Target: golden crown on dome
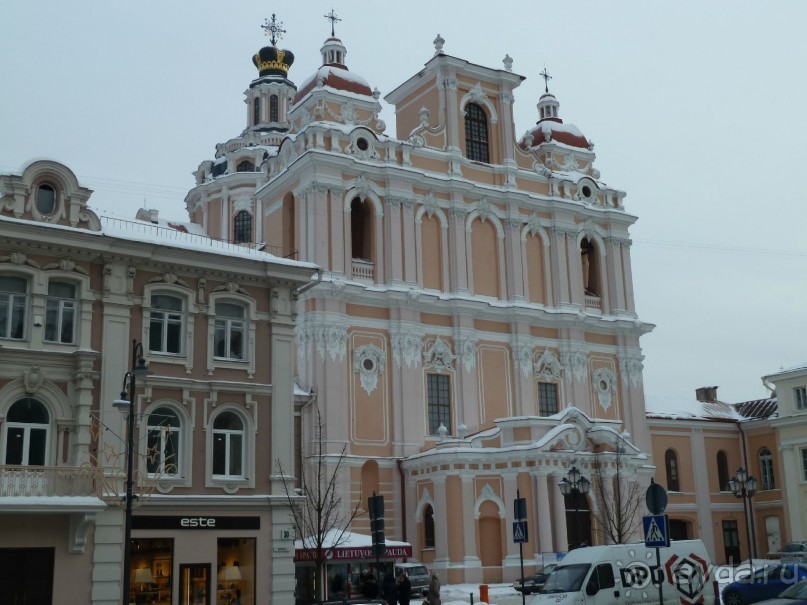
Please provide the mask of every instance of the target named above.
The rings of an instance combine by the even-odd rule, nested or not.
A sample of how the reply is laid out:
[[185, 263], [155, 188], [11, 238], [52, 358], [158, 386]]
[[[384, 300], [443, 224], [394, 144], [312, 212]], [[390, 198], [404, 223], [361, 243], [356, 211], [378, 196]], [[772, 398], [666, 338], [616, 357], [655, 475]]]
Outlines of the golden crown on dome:
[[276, 47], [276, 43], [286, 31], [283, 27], [282, 22], [278, 21], [275, 14], [272, 14], [271, 21], [267, 19], [261, 28], [265, 30], [265, 34], [270, 37], [271, 46], [261, 48], [253, 57], [253, 63], [259, 71], [259, 76], [272, 75], [287, 75], [290, 68], [294, 61], [294, 56], [292, 52], [288, 50], [282, 50]]

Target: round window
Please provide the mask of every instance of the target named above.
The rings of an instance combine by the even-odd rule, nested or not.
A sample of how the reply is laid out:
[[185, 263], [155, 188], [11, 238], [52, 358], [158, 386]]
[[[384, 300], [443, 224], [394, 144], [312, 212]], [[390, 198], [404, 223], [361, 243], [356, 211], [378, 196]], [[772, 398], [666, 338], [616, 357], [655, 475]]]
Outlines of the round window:
[[375, 367], [375, 362], [371, 359], [367, 358], [365, 359], [364, 359], [362, 363], [363, 367], [366, 371], [373, 371]]
[[585, 184], [582, 188], [582, 195], [586, 198], [590, 198], [592, 194], [592, 191], [590, 187], [586, 185]]
[[357, 146], [359, 150], [363, 151], [367, 150], [369, 146], [368, 141], [364, 138], [358, 138], [356, 141], [356, 146]]
[[608, 385], [607, 381], [603, 380], [600, 380], [599, 383], [599, 389], [602, 391], [607, 391], [608, 389]]
[[36, 198], [35, 202], [37, 211], [44, 215], [49, 215], [54, 212], [56, 205], [56, 191], [50, 184], [43, 184], [38, 187], [36, 193]]

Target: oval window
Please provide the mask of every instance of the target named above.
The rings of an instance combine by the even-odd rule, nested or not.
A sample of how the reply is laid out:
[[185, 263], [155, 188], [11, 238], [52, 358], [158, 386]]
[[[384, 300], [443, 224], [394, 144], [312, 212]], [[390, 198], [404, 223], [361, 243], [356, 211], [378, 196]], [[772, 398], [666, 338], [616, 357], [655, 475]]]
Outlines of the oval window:
[[35, 204], [38, 212], [44, 215], [48, 215], [54, 212], [56, 204], [56, 191], [50, 184], [43, 184], [37, 188]]
[[369, 148], [368, 141], [364, 138], [358, 138], [356, 142], [356, 145], [360, 151], [365, 151]]
[[591, 197], [592, 192], [590, 187], [586, 185], [585, 184], [582, 188], [582, 193], [585, 198], [587, 198]]
[[366, 371], [373, 371], [375, 367], [375, 362], [371, 359], [367, 358], [363, 360], [363, 366]]

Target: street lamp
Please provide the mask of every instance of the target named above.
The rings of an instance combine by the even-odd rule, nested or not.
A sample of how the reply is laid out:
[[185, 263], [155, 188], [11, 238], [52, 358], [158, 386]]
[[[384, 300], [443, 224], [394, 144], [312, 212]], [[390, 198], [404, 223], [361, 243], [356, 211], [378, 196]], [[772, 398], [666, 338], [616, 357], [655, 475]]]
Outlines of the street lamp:
[[581, 494], [585, 496], [590, 491], [590, 481], [585, 477], [581, 473], [575, 466], [572, 466], [565, 477], [559, 483], [559, 488], [564, 496], [572, 496], [574, 507], [575, 517], [574, 515], [572, 548], [578, 547], [578, 529], [577, 531], [579, 508], [579, 498]]
[[749, 556], [751, 568], [753, 569], [753, 559], [756, 555], [755, 534], [753, 512], [751, 500], [757, 490], [757, 480], [752, 476], [750, 476], [745, 468], [740, 467], [737, 471], [735, 476], [728, 481], [729, 489], [734, 493], [735, 497], [743, 499], [743, 506], [746, 518], [746, 531], [749, 548]]
[[132, 520], [133, 488], [133, 452], [135, 447], [134, 434], [134, 408], [136, 381], [137, 377], [144, 378], [151, 373], [143, 356], [143, 344], [135, 339], [132, 341], [131, 368], [124, 376], [123, 387], [119, 399], [113, 401], [113, 406], [127, 417], [127, 429], [126, 452], [127, 462], [125, 506], [125, 529], [123, 547], [123, 575], [122, 604], [126, 605], [130, 604], [130, 569]]

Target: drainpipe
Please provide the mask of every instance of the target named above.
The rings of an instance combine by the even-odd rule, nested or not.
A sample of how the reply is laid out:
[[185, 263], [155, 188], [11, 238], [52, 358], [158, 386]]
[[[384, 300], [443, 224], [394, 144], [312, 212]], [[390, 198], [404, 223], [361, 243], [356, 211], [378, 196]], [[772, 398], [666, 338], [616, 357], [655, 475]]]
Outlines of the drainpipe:
[[402, 521], [402, 525], [401, 529], [402, 541], [408, 542], [407, 535], [407, 511], [405, 493], [405, 477], [402, 465], [404, 460], [399, 458], [396, 462], [399, 474], [400, 491], [401, 497]]
[[306, 284], [302, 286], [295, 291], [298, 296], [305, 292], [316, 285], [322, 282], [322, 278], [323, 270], [317, 267], [316, 272], [317, 279]]

